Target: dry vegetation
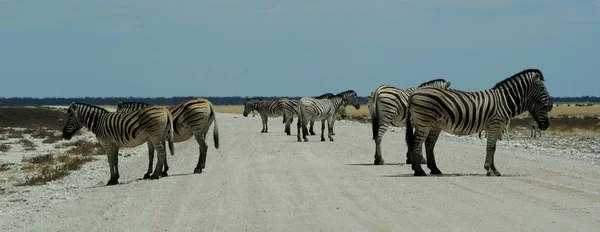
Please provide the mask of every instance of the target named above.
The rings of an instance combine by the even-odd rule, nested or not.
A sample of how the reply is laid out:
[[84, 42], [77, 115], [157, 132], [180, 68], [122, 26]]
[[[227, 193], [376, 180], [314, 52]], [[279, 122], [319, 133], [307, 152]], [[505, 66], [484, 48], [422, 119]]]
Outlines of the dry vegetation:
[[24, 180], [17, 184], [18, 186], [31, 185], [40, 185], [52, 181], [61, 179], [69, 175], [71, 171], [79, 170], [83, 164], [95, 160], [93, 157], [87, 156], [82, 156], [63, 154], [57, 156], [53, 154], [45, 154], [45, 155], [29, 157], [22, 159], [25, 164], [21, 169], [25, 171], [32, 172], [32, 174], [27, 176]]
[[0, 152], [6, 152], [10, 150], [11, 146], [9, 144], [3, 143], [1, 144], [0, 145]]

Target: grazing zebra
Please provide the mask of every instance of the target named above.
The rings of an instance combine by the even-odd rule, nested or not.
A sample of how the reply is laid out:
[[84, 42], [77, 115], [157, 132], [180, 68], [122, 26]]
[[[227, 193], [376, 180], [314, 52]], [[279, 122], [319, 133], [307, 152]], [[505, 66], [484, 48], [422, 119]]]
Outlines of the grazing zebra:
[[[219, 138], [217, 121], [213, 105], [209, 100], [202, 98], [193, 98], [167, 108], [173, 116], [174, 138], [174, 143], [186, 141], [194, 136], [199, 146], [199, 159], [193, 173], [201, 173], [205, 167], [208, 147], [205, 140], [209, 129], [214, 120], [213, 135], [213, 141], [215, 149], [219, 149]], [[127, 112], [139, 109], [149, 105], [149, 104], [141, 102], [120, 102], [117, 107], [117, 112]], [[153, 163], [154, 151], [148, 142], [149, 168]], [[164, 172], [166, 176], [169, 168], [166, 160], [164, 163]]]
[[[502, 140], [503, 136], [506, 135], [507, 140], [510, 140], [509, 130], [510, 122], [510, 118], [507, 122], [506, 126], [501, 132], [501, 136], [500, 134], [499, 140]], [[484, 131], [479, 131], [478, 134], [479, 139], [482, 139], [482, 132]], [[487, 138], [487, 134], [486, 132], [486, 136]]]
[[246, 118], [251, 111], [256, 110], [261, 117], [262, 121], [262, 128], [261, 133], [268, 133], [268, 117], [276, 117], [283, 116], [283, 111], [284, 103], [289, 100], [286, 98], [271, 100], [263, 100], [259, 98], [253, 98], [246, 100], [243, 115]]
[[[377, 88], [369, 95], [367, 104], [370, 113], [371, 119], [373, 138], [376, 147], [374, 165], [381, 165], [385, 164], [384, 159], [382, 158], [381, 145], [383, 136], [390, 125], [400, 127], [406, 118], [405, 113], [408, 97], [416, 88], [412, 87], [407, 89], [400, 89], [386, 85], [382, 85]], [[451, 83], [442, 79], [436, 79], [421, 84], [419, 87], [428, 86], [435, 86], [444, 88], [448, 88]], [[412, 159], [407, 152], [407, 163], [410, 163]], [[421, 162], [425, 162], [424, 158]]]
[[[407, 121], [406, 141], [413, 156], [412, 168], [415, 176], [425, 176], [426, 174], [421, 167], [420, 161], [421, 157], [421, 145], [425, 142], [427, 161], [427, 167], [431, 170], [431, 174], [440, 175], [441, 171], [437, 167], [434, 156], [434, 147], [441, 131], [457, 135], [468, 135], [484, 130], [488, 132], [487, 139], [486, 159], [484, 166], [488, 175], [501, 176], [495, 166], [494, 159], [497, 140], [508, 120], [526, 111], [536, 120], [542, 130], [546, 130], [549, 126], [548, 112], [552, 109], [552, 103], [548, 92], [544, 84], [543, 74], [537, 69], [526, 69], [496, 84], [494, 88], [476, 92], [469, 92], [457, 90], [431, 87], [425, 87], [415, 90], [409, 98], [408, 115], [413, 120], [413, 124]], [[414, 123], [415, 131], [411, 134]]]
[[[297, 116], [298, 114], [297, 112], [298, 100], [289, 100], [284, 103], [284, 108], [283, 121], [286, 125], [285, 126], [285, 131], [284, 131], [287, 135], [291, 135], [291, 133], [290, 126], [293, 121], [293, 116]], [[319, 96], [313, 98], [317, 99], [325, 99], [330, 98], [334, 96], [335, 95], [331, 93], [327, 93]], [[341, 118], [345, 118], [347, 115], [345, 111], [345, 107], [344, 109], [339, 109], [337, 114], [341, 116]], [[311, 120], [310, 123], [310, 130], [309, 128], [310, 135], [315, 135], [314, 129], [314, 121]], [[335, 135], [334, 132], [333, 135]]]
[[305, 142], [308, 142], [307, 136], [308, 132], [307, 125], [309, 121], [319, 120], [322, 121], [321, 134], [321, 141], [325, 141], [324, 133], [326, 120], [328, 123], [328, 136], [330, 141], [334, 141], [332, 136], [333, 128], [333, 122], [337, 113], [341, 107], [344, 107], [349, 104], [353, 106], [358, 110], [361, 106], [358, 102], [356, 92], [352, 90], [347, 90], [327, 99], [317, 99], [309, 97], [304, 97], [299, 100], [298, 105], [298, 110], [297, 138], [300, 143], [301, 137], [300, 129], [302, 126], [302, 136]]
[[[74, 133], [84, 127], [93, 132], [107, 154], [110, 172], [110, 179], [106, 185], [113, 185], [118, 184], [119, 175], [118, 164], [118, 149], [124, 147], [136, 147], [143, 143], [148, 142], [150, 148], [155, 148], [158, 152], [158, 160], [153, 174], [149, 177], [152, 179], [158, 179], [163, 173], [163, 163], [166, 162], [166, 152], [164, 144], [167, 140], [172, 155], [174, 155], [173, 136], [173, 118], [168, 109], [158, 106], [149, 106], [139, 110], [126, 113], [122, 113], [110, 112], [103, 108], [78, 102], [72, 102], [67, 111], [68, 117], [65, 125], [63, 129], [63, 138], [67, 140], [71, 139]], [[150, 165], [147, 175], [153, 170]]]
[[533, 120], [530, 120], [529, 124], [531, 131], [531, 137], [536, 138], [536, 134], [539, 134], [540, 139], [542, 135], [542, 132], [538, 125], [536, 121], [532, 119]]

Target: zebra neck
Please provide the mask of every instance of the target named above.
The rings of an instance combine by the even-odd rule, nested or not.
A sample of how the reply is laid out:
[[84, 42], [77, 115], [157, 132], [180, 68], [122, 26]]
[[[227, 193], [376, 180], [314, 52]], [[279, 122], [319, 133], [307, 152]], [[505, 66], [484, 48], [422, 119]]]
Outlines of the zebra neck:
[[99, 132], [100, 120], [104, 115], [108, 113], [109, 112], [101, 112], [94, 109], [89, 109], [89, 111], [83, 111], [81, 110], [77, 113], [79, 113], [80, 120], [86, 128], [96, 134]]
[[342, 104], [343, 106], [344, 100], [343, 102], [344, 98], [341, 96], [338, 96], [334, 97], [330, 98], [330, 99], [332, 102], [335, 108], [336, 109], [340, 107]]
[[499, 101], [501, 104], [499, 108], [502, 114], [508, 117], [508, 118], [512, 118], [519, 115], [524, 112], [525, 112], [527, 103], [525, 93], [521, 93], [513, 92], [507, 89], [499, 89], [498, 94]]

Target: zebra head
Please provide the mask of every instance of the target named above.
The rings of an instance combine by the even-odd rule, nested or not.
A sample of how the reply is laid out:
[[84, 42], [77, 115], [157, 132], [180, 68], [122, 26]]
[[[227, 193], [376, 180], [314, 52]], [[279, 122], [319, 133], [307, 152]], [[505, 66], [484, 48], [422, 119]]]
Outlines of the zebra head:
[[445, 89], [449, 88], [451, 82], [445, 80], [440, 78], [441, 79], [436, 79], [428, 81], [423, 83], [418, 86], [419, 88], [422, 87], [428, 86], [444, 88]]
[[244, 104], [244, 109], [243, 116], [246, 117], [248, 116], [248, 114], [256, 109], [257, 102], [263, 100], [259, 98], [249, 98], [251, 99], [247, 99]]
[[345, 103], [341, 105], [350, 105], [354, 106], [357, 111], [360, 107], [360, 105], [357, 99], [357, 95], [355, 91], [353, 90], [347, 90], [336, 95], [333, 97], [341, 97]]
[[71, 139], [73, 134], [74, 134], [78, 131], [83, 127], [83, 124], [80, 115], [79, 109], [79, 104], [75, 102], [71, 103], [67, 111], [67, 118], [66, 123], [63, 129], [63, 138], [67, 140]]
[[544, 79], [542, 73], [538, 71], [539, 72], [533, 72], [532, 77], [533, 80], [529, 90], [527, 93], [527, 109], [529, 113], [534, 119], [538, 125], [538, 128], [545, 131], [549, 127], [549, 123], [548, 112], [552, 110], [553, 106], [550, 96], [544, 83]]

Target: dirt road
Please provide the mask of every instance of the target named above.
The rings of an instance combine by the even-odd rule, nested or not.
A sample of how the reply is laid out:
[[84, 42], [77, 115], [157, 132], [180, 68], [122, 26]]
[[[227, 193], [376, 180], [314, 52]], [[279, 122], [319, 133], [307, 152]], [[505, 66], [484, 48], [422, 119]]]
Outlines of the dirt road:
[[[177, 155], [168, 157], [171, 168], [169, 177], [154, 181], [140, 180], [147, 164], [146, 149], [141, 147], [134, 156], [120, 162], [121, 184], [117, 186], [104, 186], [109, 177], [105, 158], [98, 162], [102, 172], [80, 186], [72, 186], [75, 197], [56, 206], [50, 211], [31, 212], [32, 221], [15, 230], [24, 231], [600, 231], [600, 166], [563, 158], [558, 154], [541, 154], [532, 150], [500, 145], [496, 154], [496, 164], [503, 177], [486, 177], [483, 166], [485, 145], [471, 138], [460, 138], [443, 134], [436, 148], [438, 165], [444, 176], [413, 177], [409, 166], [400, 164], [406, 151], [401, 130], [387, 133], [384, 138], [383, 155], [389, 165], [373, 166], [374, 145], [371, 138], [369, 125], [337, 122], [335, 142], [320, 142], [318, 136], [312, 136], [309, 143], [296, 142], [295, 129], [292, 136], [285, 136], [280, 118], [270, 120], [268, 134], [260, 134], [260, 119], [235, 115], [218, 114], [222, 148], [215, 151], [210, 137], [207, 167], [202, 174], [191, 174], [197, 162], [198, 147], [193, 140], [176, 144]], [[5, 220], [19, 220], [13, 217]]]

